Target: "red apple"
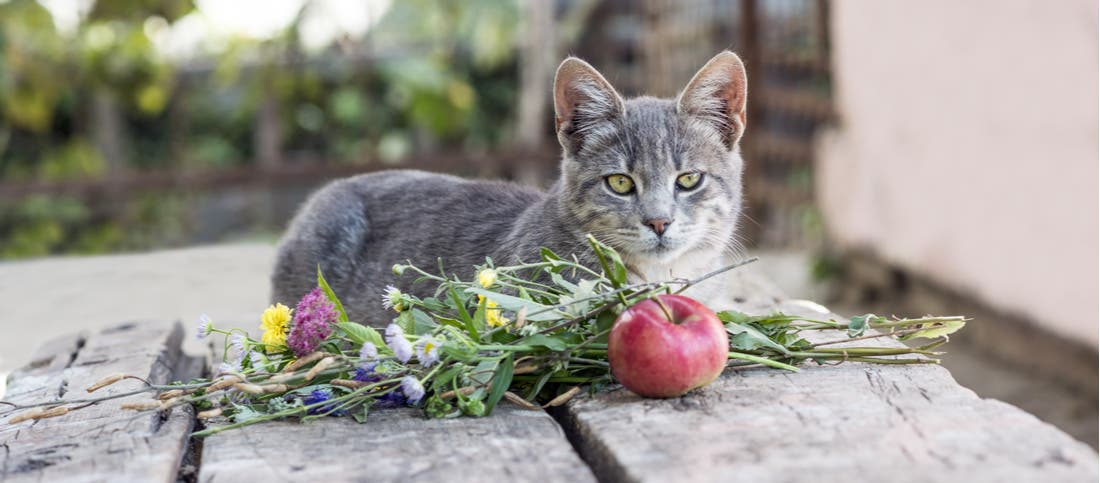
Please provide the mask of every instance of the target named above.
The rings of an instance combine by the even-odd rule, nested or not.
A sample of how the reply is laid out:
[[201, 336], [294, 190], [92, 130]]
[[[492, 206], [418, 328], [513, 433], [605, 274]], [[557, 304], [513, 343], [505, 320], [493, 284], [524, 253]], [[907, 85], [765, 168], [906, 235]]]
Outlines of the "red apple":
[[727, 363], [729, 344], [727, 331], [714, 312], [696, 300], [680, 295], [658, 295], [659, 303], [652, 299], [643, 300], [626, 309], [616, 320], [609, 337], [608, 354], [612, 374], [625, 387], [643, 397], [665, 398], [679, 396], [693, 389], [707, 385], [719, 376]]

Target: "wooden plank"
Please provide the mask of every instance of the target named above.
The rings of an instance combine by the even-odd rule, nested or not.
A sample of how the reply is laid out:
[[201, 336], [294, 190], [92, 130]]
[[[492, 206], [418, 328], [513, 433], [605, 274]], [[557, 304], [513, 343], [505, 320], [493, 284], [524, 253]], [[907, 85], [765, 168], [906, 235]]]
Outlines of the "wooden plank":
[[[120, 403], [149, 399], [149, 395], [136, 395], [90, 406], [59, 417], [9, 424], [10, 417], [23, 411], [8, 411], [0, 416], [5, 422], [0, 428], [0, 481], [176, 481], [180, 459], [187, 448], [194, 417], [189, 408], [178, 408], [166, 413], [138, 413], [119, 409]], [[117, 326], [86, 336], [68, 336], [45, 344], [28, 366], [11, 375], [5, 400], [18, 404], [54, 401], [73, 401], [133, 391], [143, 385], [137, 380], [124, 380], [90, 395], [84, 389], [109, 374], [124, 373], [144, 378], [152, 383], [166, 383], [175, 378], [190, 378], [199, 367], [194, 359], [183, 354], [180, 347], [184, 331], [178, 323], [130, 323]]]
[[426, 419], [416, 409], [382, 409], [374, 411], [363, 425], [344, 418], [331, 418], [302, 424], [291, 422], [266, 423], [214, 435], [204, 439], [199, 482], [266, 481], [327, 481], [357, 479], [368, 481], [436, 481], [459, 482], [506, 481], [554, 481], [583, 482], [596, 481], [591, 472], [573, 450], [560, 427], [545, 412], [524, 410], [503, 403], [489, 418]]
[[[937, 366], [880, 366], [850, 363], [835, 367], [808, 366], [798, 374], [758, 368], [728, 373], [711, 385], [680, 398], [648, 401], [622, 389], [573, 400], [558, 417], [601, 481], [812, 481], [819, 482], [874, 481], [967, 481], [978, 482], [1029, 481], [1097, 481], [1097, 453], [1057, 429], [1006, 403], [981, 398], [956, 383], [945, 369]], [[736, 285], [735, 294], [747, 311], [758, 313], [779, 308], [790, 313], [804, 313], [811, 305], [787, 303], [761, 279], [744, 271], [729, 277]]]

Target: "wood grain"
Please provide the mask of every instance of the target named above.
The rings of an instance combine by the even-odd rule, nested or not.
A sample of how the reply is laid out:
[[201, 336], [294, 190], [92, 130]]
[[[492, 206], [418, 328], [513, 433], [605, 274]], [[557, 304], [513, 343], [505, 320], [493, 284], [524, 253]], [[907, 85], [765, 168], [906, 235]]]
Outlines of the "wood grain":
[[330, 418], [302, 424], [291, 422], [266, 423], [214, 435], [204, 439], [199, 482], [273, 481], [422, 481], [473, 482], [512, 481], [585, 482], [596, 481], [591, 472], [571, 447], [560, 427], [544, 412], [518, 409], [503, 402], [489, 418], [425, 419], [419, 409], [383, 409], [372, 412], [365, 424], [357, 424], [346, 418]]
[[[1, 406], [0, 425], [0, 480], [7, 482], [26, 481], [175, 481], [193, 423], [193, 416], [189, 408], [180, 408], [167, 412], [138, 413], [119, 409], [120, 403], [150, 399], [148, 395], [137, 395], [86, 407], [59, 417], [11, 424], [9, 419], [22, 411], [11, 411]], [[47, 343], [36, 354], [32, 363], [10, 376], [6, 400], [19, 404], [55, 401], [71, 402], [92, 397], [129, 392], [142, 387], [141, 381], [125, 380], [88, 395], [85, 389], [108, 374], [124, 373], [144, 378], [152, 383], [166, 383], [175, 378], [190, 377], [199, 365], [180, 351], [183, 330], [178, 323], [132, 323], [121, 325], [92, 334], [67, 336]]]
[[[800, 374], [768, 369], [731, 370], [712, 385], [679, 398], [647, 401], [622, 388], [575, 399], [551, 415], [502, 404], [491, 417], [428, 420], [416, 409], [375, 410], [364, 425], [336, 417], [304, 424], [285, 422], [268, 423], [212, 436], [190, 446], [194, 417], [190, 409], [176, 409], [169, 414], [120, 411], [120, 403], [150, 399], [142, 394], [91, 406], [60, 417], [12, 424], [7, 421], [20, 412], [0, 407], [0, 475], [2, 481], [260, 481], [646, 481], [751, 481], [758, 482], [923, 481], [1097, 481], [1097, 453], [1058, 430], [1007, 404], [980, 398], [958, 384], [939, 366], [881, 366], [851, 363], [833, 367], [807, 365]], [[180, 347], [184, 332], [178, 324], [125, 324], [93, 334], [73, 334], [44, 344], [30, 364], [10, 377], [7, 399], [18, 404], [58, 400], [71, 403], [89, 397], [84, 388], [112, 373], [129, 373], [159, 384], [201, 373], [204, 359], [184, 356]], [[729, 304], [750, 312], [812, 313], [814, 304], [786, 300], [767, 280], [742, 269], [728, 276], [735, 289]], [[97, 391], [94, 396], [125, 393], [141, 387], [140, 381], [126, 380]], [[894, 341], [875, 339], [860, 344], [897, 345]]]
[[[1097, 481], [1097, 453], [1059, 430], [1008, 404], [981, 398], [957, 384], [946, 370], [937, 366], [883, 366], [849, 363], [834, 367], [808, 365], [800, 374], [761, 368], [729, 372], [709, 386], [672, 400], [646, 400], [622, 389], [573, 400], [558, 416], [583, 456], [601, 480], [641, 482], [685, 481], [822, 482], [874, 481], [891, 482], [965, 481], [978, 482], [1033, 481]], [[735, 275], [740, 303], [757, 313], [779, 308], [791, 314], [806, 310], [806, 305], [784, 302], [780, 294], [768, 291], [766, 282], [744, 271]], [[898, 344], [889, 340], [875, 344]]]

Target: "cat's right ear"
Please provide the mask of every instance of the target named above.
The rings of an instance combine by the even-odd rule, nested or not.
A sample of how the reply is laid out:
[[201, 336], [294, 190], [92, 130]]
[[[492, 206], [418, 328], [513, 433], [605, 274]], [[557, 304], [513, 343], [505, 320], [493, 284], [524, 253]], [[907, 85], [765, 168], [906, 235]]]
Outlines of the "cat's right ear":
[[677, 112], [690, 115], [712, 128], [728, 149], [734, 149], [744, 131], [746, 120], [747, 77], [743, 63], [737, 55], [729, 51], [724, 51], [713, 58], [697, 73], [681, 93], [677, 101]]
[[624, 111], [622, 99], [606, 79], [589, 64], [575, 57], [569, 57], [563, 61], [557, 70], [554, 85], [554, 102], [556, 131], [559, 141], [565, 150], [572, 154], [576, 153], [587, 144], [597, 142], [613, 134], [612, 122], [617, 118], [622, 116]]

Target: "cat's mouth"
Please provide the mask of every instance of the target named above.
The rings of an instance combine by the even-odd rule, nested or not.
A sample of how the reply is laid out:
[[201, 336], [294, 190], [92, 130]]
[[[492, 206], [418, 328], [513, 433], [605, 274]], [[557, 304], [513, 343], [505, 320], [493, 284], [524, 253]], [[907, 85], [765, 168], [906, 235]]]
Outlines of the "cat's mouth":
[[683, 252], [686, 244], [674, 238], [664, 237], [660, 237], [643, 242], [644, 245], [639, 252], [644, 255], [650, 257], [665, 260], [674, 258]]

